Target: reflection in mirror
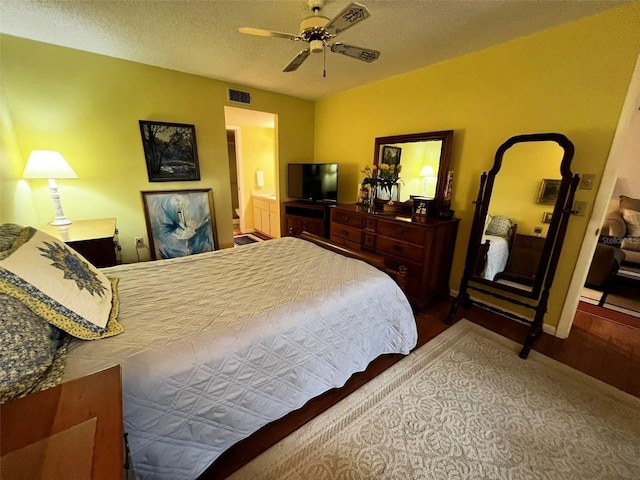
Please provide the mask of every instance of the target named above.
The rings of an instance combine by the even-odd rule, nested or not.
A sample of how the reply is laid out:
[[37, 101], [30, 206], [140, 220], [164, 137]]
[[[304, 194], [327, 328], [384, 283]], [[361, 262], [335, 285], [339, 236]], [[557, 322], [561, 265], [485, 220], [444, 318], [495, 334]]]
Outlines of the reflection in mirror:
[[476, 267], [476, 274], [486, 280], [531, 292], [542, 259], [541, 257], [549, 224], [544, 222], [551, 216], [558, 193], [558, 186], [561, 180], [561, 165], [565, 150], [555, 142], [547, 141], [518, 143], [510, 147], [504, 154], [500, 170], [496, 174], [484, 224], [481, 251], [483, 263]]
[[[441, 199], [443, 195], [449, 164], [453, 132], [453, 131], [430, 132], [375, 138], [374, 163], [379, 167], [384, 164], [393, 165], [395, 170], [399, 164], [401, 168], [395, 201], [407, 202], [413, 196]], [[381, 191], [383, 200], [385, 194]]]
[[440, 157], [442, 150], [442, 140], [431, 140], [387, 145], [382, 145], [379, 153], [380, 164], [394, 164], [394, 161], [401, 165], [401, 180], [398, 190], [399, 201], [403, 202], [410, 199], [411, 195], [429, 198], [435, 198], [436, 192], [437, 177], [440, 166]]

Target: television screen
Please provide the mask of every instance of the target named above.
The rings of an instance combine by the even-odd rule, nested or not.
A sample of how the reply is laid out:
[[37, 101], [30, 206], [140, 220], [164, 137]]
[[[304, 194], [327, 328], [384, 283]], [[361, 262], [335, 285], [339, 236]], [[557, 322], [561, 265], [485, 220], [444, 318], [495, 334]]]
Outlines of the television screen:
[[317, 163], [313, 164], [291, 163], [288, 166], [288, 196], [291, 198], [316, 202], [337, 202], [338, 170], [338, 163]]

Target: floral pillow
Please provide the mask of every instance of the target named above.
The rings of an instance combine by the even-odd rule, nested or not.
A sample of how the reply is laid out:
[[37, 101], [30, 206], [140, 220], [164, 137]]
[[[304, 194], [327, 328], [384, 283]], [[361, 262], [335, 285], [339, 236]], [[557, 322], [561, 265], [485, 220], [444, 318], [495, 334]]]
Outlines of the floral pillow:
[[0, 293], [0, 403], [57, 385], [62, 379], [69, 336], [60, 330], [39, 317], [18, 300], [8, 295]]
[[496, 215], [492, 217], [490, 222], [487, 228], [485, 233], [488, 235], [492, 235], [504, 237], [508, 237], [512, 224], [511, 220], [506, 217]]
[[19, 300], [32, 311], [51, 324], [80, 339], [91, 340], [115, 335], [122, 332], [123, 328], [116, 320], [118, 306], [115, 288], [117, 280], [112, 281], [79, 254], [58, 240], [42, 232], [27, 226], [20, 233], [6, 258], [0, 260], [0, 291]]

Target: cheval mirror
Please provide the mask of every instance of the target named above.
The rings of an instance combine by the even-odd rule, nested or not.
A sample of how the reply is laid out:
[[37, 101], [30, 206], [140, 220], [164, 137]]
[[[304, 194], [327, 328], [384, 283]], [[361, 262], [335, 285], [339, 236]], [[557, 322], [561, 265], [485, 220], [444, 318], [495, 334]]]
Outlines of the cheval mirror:
[[[519, 357], [527, 358], [534, 341], [542, 332], [542, 324], [568, 221], [571, 214], [574, 194], [580, 177], [571, 173], [570, 166], [574, 151], [573, 143], [562, 134], [554, 133], [515, 135], [497, 149], [494, 164], [490, 171], [482, 174], [477, 198], [464, 271], [458, 295], [445, 322], [451, 323], [460, 304], [469, 305], [476, 303], [485, 308], [531, 325]], [[474, 290], [534, 311], [532, 320], [470, 298], [469, 290]]]
[[[400, 177], [401, 179], [395, 200], [401, 203], [410, 203], [412, 197], [423, 197], [435, 200], [435, 210], [439, 211], [442, 207], [448, 175], [453, 136], [453, 130], [428, 132], [382, 137], [375, 138], [374, 156], [373, 163], [378, 167], [384, 163], [402, 166]], [[378, 201], [386, 201], [385, 194], [382, 190], [378, 196]]]

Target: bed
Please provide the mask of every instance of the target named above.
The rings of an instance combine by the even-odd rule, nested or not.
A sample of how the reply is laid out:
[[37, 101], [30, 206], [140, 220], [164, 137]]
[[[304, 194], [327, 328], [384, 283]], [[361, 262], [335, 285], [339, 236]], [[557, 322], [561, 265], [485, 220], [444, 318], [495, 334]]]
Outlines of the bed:
[[408, 354], [417, 342], [415, 319], [404, 293], [387, 274], [361, 261], [335, 253], [302, 239], [290, 237], [188, 257], [100, 269], [108, 277], [117, 277], [118, 321], [125, 331], [112, 337], [89, 342], [73, 338], [68, 342], [63, 381], [68, 381], [118, 364], [122, 365], [124, 418], [134, 471], [138, 478], [169, 479], [196, 478], [226, 449], [269, 423], [304, 405], [307, 401], [332, 388], [342, 386], [353, 373], [363, 371], [372, 360], [385, 353]]
[[517, 224], [507, 217], [496, 215], [487, 215], [483, 234], [475, 266], [474, 274], [489, 281], [493, 281], [498, 274], [504, 271], [507, 263], [517, 228]]

